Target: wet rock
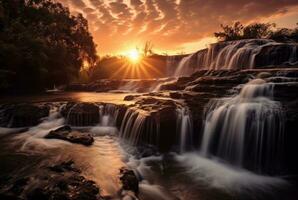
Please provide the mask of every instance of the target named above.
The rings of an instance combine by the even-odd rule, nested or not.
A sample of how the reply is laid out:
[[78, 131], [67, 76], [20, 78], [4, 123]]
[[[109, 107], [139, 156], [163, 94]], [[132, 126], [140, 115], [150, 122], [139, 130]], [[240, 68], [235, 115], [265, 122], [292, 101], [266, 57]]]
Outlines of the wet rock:
[[159, 100], [155, 98], [150, 97], [144, 98], [136, 103], [144, 105], [149, 104], [155, 104], [159, 102]]
[[41, 200], [41, 199], [45, 200], [49, 200], [50, 198], [50, 196], [46, 190], [42, 188], [36, 188], [33, 190], [29, 193], [28, 192], [27, 199], [30, 200]]
[[293, 55], [293, 50], [292, 50], [295, 45], [297, 49], [297, 44], [284, 43], [284, 44], [281, 43], [277, 45], [267, 45], [262, 48], [260, 52], [256, 55], [255, 60], [255, 64], [256, 68], [261, 68], [265, 66], [270, 66], [270, 68], [274, 68], [280, 66], [285, 66], [287, 63], [290, 67], [292, 61], [290, 60], [294, 60], [294, 61], [298, 59], [298, 53], [295, 54], [297, 55]]
[[17, 197], [16, 196], [12, 194], [8, 194], [0, 193], [0, 199], [3, 200], [25, 200], [23, 198]]
[[74, 143], [82, 144], [87, 146], [91, 145], [94, 141], [93, 137], [89, 134], [76, 131], [74, 131], [68, 126], [63, 126], [55, 130], [50, 131], [49, 134], [46, 135], [45, 138], [50, 139], [59, 139], [68, 141]]
[[274, 99], [280, 101], [286, 102], [291, 101], [298, 98], [298, 80], [297, 82], [281, 83], [275, 85], [274, 88]]
[[1, 200], [11, 200], [9, 199], [16, 200], [22, 199], [25, 200], [101, 200], [105, 199], [100, 195], [100, 190], [98, 186], [92, 180], [88, 180], [84, 177], [80, 175], [80, 170], [75, 166], [74, 162], [70, 160], [48, 167], [42, 167], [37, 174], [32, 175], [30, 179], [26, 178], [17, 181], [12, 185], [18, 185], [22, 186], [23, 190], [16, 192], [10, 189], [8, 190], [1, 190], [0, 195]]
[[120, 180], [122, 184], [122, 189], [125, 190], [132, 191], [136, 194], [138, 194], [139, 190], [139, 181], [137, 177], [132, 170], [127, 169], [125, 168], [121, 168], [120, 171], [121, 177], [120, 175]]
[[74, 126], [93, 126], [99, 123], [99, 107], [96, 105], [92, 103], [69, 103], [61, 110], [62, 115], [66, 118], [67, 124]]
[[76, 168], [73, 161], [71, 160], [69, 161], [63, 162], [60, 164], [52, 166], [49, 167], [50, 170], [56, 172], [60, 173], [68, 171], [71, 171], [80, 173], [80, 170]]
[[24, 189], [24, 188], [29, 181], [30, 179], [28, 177], [24, 177], [19, 179], [18, 179], [9, 190], [11, 192], [15, 194], [20, 194]]
[[170, 92], [170, 97], [174, 99], [181, 99], [182, 98], [182, 94], [179, 92]]
[[140, 96], [141, 95], [129, 95], [124, 97], [124, 101], [131, 101]]
[[264, 79], [272, 76], [273, 75], [269, 72], [262, 72], [258, 74], [257, 74], [256, 78]]
[[48, 106], [29, 104], [19, 104], [17, 105], [4, 105], [2, 111], [1, 109], [0, 118], [0, 126], [5, 127], [12, 127], [10, 128], [17, 127], [25, 127], [34, 126], [40, 123], [42, 118], [47, 117], [49, 114], [49, 108]]
[[180, 86], [177, 82], [175, 83], [171, 83], [162, 85], [160, 88], [160, 90], [182, 90], [186, 87], [181, 85]]

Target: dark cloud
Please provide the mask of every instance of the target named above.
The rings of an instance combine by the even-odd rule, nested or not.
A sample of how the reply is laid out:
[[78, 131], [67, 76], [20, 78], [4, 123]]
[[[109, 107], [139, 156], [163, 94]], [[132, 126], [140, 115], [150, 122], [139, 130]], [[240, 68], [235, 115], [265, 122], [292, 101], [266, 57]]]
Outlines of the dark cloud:
[[101, 48], [98, 50], [112, 53], [123, 51], [127, 46], [150, 40], [160, 49], [177, 49], [184, 44], [198, 41], [205, 37], [212, 36], [213, 32], [218, 30], [220, 24], [230, 24], [235, 21], [240, 21], [244, 23], [256, 22], [266, 18], [277, 15], [283, 15], [287, 14], [289, 10], [298, 5], [298, 0], [230, 0], [226, 1], [218, 0], [141, 0], [58, 0], [74, 9], [83, 13], [89, 21], [92, 32], [96, 41]]

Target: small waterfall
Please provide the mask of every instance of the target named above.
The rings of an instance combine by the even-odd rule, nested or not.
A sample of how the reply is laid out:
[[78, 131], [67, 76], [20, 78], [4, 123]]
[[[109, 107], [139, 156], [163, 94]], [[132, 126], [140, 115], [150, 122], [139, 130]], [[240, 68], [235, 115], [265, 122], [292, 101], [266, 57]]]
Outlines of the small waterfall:
[[120, 107], [116, 105], [108, 103], [70, 103], [65, 105], [64, 106], [61, 110], [61, 112], [66, 119], [66, 124], [74, 126], [94, 126], [96, 125], [108, 127], [115, 127], [116, 125]]
[[158, 144], [159, 128], [159, 123], [156, 122], [153, 118], [138, 110], [132, 108], [127, 110], [122, 121], [120, 129], [120, 137], [125, 139], [129, 141], [131, 144], [136, 145], [140, 143], [141, 141], [150, 144]]
[[167, 56], [166, 63], [167, 74], [168, 76], [172, 76], [174, 75], [177, 68], [177, 66], [179, 63], [182, 57], [183, 59], [183, 56], [182, 56]]
[[99, 108], [97, 104], [93, 103], [68, 103], [63, 107], [62, 111], [63, 115], [66, 119], [66, 124], [74, 126], [93, 126], [97, 124], [98, 124], [100, 116], [99, 113]]
[[103, 105], [99, 105], [100, 119], [100, 123], [99, 121], [100, 126], [107, 126], [112, 127], [116, 126], [116, 121], [119, 113], [119, 109], [116, 105], [112, 104], [107, 104]]
[[121, 137], [126, 139], [132, 143], [133, 144], [138, 144], [139, 140], [139, 136], [140, 137], [142, 133], [143, 127], [146, 117], [137, 111], [136, 111], [132, 109], [128, 109], [123, 119], [120, 130], [120, 135]]
[[169, 84], [174, 83], [179, 79], [175, 78], [174, 79], [166, 80], [167, 81], [162, 81], [154, 87], [152, 91], [155, 92], [160, 92], [158, 91], [162, 90], [162, 86], [165, 85]]
[[190, 71], [190, 66], [191, 60], [194, 55], [195, 54], [191, 54], [187, 56], [182, 58], [178, 65], [176, 70], [174, 74], [175, 78], [176, 77], [182, 76], [190, 74], [191, 70]]
[[189, 109], [186, 107], [179, 107], [181, 108], [177, 108], [177, 129], [176, 129], [179, 136], [179, 140], [180, 144], [179, 143], [180, 148], [181, 149], [179, 149], [181, 153], [186, 151], [187, 149], [187, 147], [191, 146], [192, 142], [193, 128], [193, 124]]
[[[177, 66], [174, 75], [176, 77], [189, 75], [198, 70], [220, 70], [243, 69], [250, 69], [258, 67], [272, 66], [273, 65], [277, 66], [294, 65], [298, 63], [297, 44], [278, 43], [272, 40], [266, 39], [248, 39], [244, 40], [214, 43], [207, 48], [186, 56], [179, 56], [181, 61], [177, 62], [178, 55], [174, 58], [169, 57], [168, 59], [170, 64]], [[176, 62], [172, 62], [173, 58]], [[174, 74], [169, 74], [167, 75], [171, 76]]]
[[278, 164], [281, 158], [283, 147], [284, 116], [279, 102], [272, 100], [274, 85], [271, 83], [267, 83], [261, 79], [255, 79], [244, 85], [239, 95], [231, 98], [220, 99], [219, 101], [211, 102], [207, 108], [207, 111], [201, 147], [201, 153], [207, 157], [212, 155], [220, 158], [240, 167], [246, 167], [260, 172], [264, 169], [278, 168]]

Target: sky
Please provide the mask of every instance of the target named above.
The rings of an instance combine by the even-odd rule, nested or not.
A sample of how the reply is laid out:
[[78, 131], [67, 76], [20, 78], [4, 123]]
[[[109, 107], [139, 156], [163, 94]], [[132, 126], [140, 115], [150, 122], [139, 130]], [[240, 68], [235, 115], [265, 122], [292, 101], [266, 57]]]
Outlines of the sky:
[[72, 13], [82, 13], [88, 20], [90, 32], [91, 32], [97, 45], [97, 50], [99, 55], [115, 55], [124, 54], [137, 47], [141, 48], [149, 40], [153, 45], [153, 49], [158, 53], [176, 54], [179, 53], [190, 53], [206, 47], [210, 43], [217, 42], [212, 33], [220, 30], [220, 24], [231, 24], [237, 20], [245, 24], [257, 22], [273, 22], [277, 23], [278, 27], [294, 27], [298, 21], [298, 0], [197, 0], [57, 0], [70, 8]]

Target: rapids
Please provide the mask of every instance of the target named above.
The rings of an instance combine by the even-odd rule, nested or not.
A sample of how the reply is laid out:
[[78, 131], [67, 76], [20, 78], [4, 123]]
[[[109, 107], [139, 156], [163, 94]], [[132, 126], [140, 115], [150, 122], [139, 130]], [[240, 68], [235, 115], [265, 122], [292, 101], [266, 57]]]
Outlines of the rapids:
[[[190, 199], [209, 198], [213, 199], [224, 198], [228, 199], [236, 197], [246, 199], [254, 191], [256, 199], [266, 199], [274, 194], [278, 197], [290, 188], [289, 184], [280, 177], [273, 177], [256, 174], [241, 167], [224, 162], [218, 159], [208, 157], [211, 139], [204, 139], [207, 147], [203, 146], [201, 152], [196, 152], [193, 148], [189, 148], [192, 132], [192, 117], [187, 107], [177, 107], [177, 125], [176, 129], [179, 135], [179, 154], [174, 153], [166, 154], [161, 154], [152, 147], [148, 146], [135, 146], [146, 128], [148, 136], [154, 141], [155, 134], [159, 134], [158, 130], [159, 126], [148, 120], [145, 115], [133, 109], [127, 109], [119, 130], [116, 125], [116, 120], [119, 114], [119, 107], [112, 103], [98, 104], [99, 110], [99, 120], [97, 125], [89, 127], [72, 127], [73, 129], [91, 133], [95, 139], [94, 144], [90, 147], [70, 143], [65, 141], [54, 139], [48, 140], [43, 137], [50, 131], [68, 122], [60, 113], [66, 103], [52, 103], [49, 116], [39, 124], [26, 130], [10, 128], [1, 129], [0, 139], [2, 144], [0, 158], [6, 165], [0, 167], [1, 175], [11, 174], [16, 179], [25, 174], [30, 176], [38, 172], [41, 167], [61, 161], [71, 159], [75, 161], [85, 177], [95, 181], [101, 188], [103, 195], [115, 199], [120, 199], [119, 192], [121, 188], [119, 184], [119, 169], [124, 166], [133, 169], [140, 181], [140, 193], [138, 198], [146, 200], [157, 199], [173, 200], [178, 198], [186, 200]], [[244, 109], [244, 111], [251, 111], [251, 109], [262, 108], [260, 112], [255, 113], [259, 119], [264, 112], [273, 117], [278, 113], [278, 104], [270, 99], [271, 85], [261, 80], [255, 80], [242, 87], [239, 95], [226, 100], [211, 108], [206, 115], [213, 127], [217, 126], [213, 116], [220, 105], [227, 108], [247, 103], [251, 103], [255, 106], [250, 109]], [[237, 152], [223, 151], [217, 156], [227, 160], [231, 159], [237, 163], [242, 160], [238, 153], [243, 156], [241, 144], [236, 144]], [[229, 148], [229, 142], [241, 142], [233, 134], [222, 139], [221, 149]], [[256, 124], [255, 129], [260, 136], [267, 133], [262, 128], [263, 124]], [[257, 150], [261, 139], [255, 138]], [[204, 134], [215, 134], [207, 128]], [[15, 158], [19, 160], [21, 167], [14, 163]], [[244, 112], [243, 117], [249, 116]], [[268, 112], [271, 108], [276, 110]], [[244, 129], [241, 134], [246, 134]], [[278, 191], [272, 192], [277, 187]], [[229, 129], [228, 123], [225, 128]], [[240, 117], [239, 120], [246, 121]], [[264, 119], [264, 123], [269, 122]], [[262, 97], [261, 101], [257, 100]]]

